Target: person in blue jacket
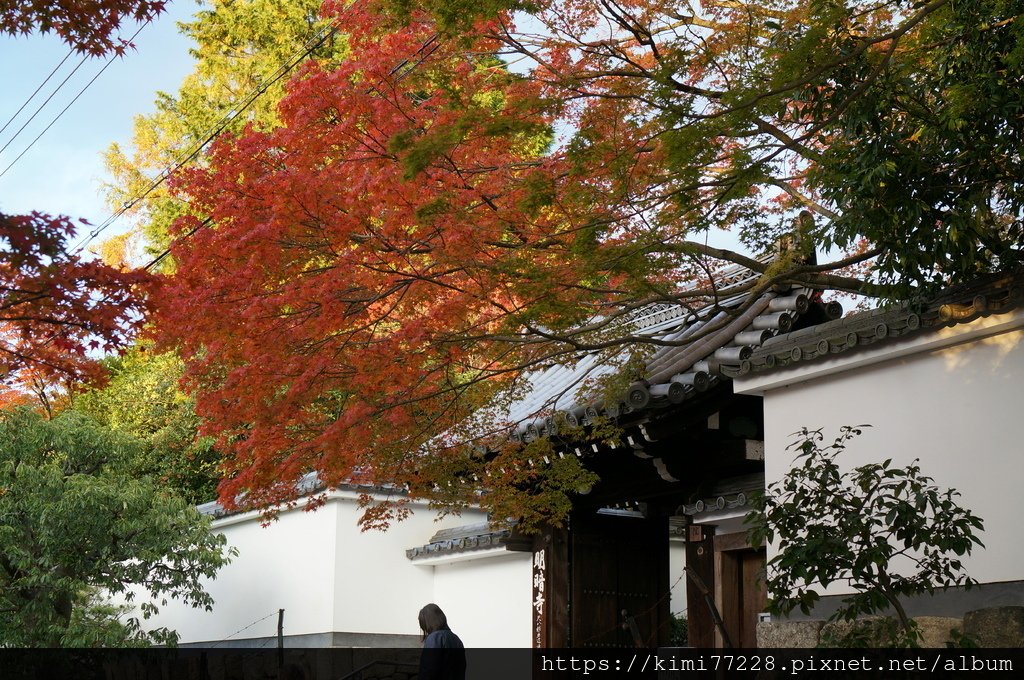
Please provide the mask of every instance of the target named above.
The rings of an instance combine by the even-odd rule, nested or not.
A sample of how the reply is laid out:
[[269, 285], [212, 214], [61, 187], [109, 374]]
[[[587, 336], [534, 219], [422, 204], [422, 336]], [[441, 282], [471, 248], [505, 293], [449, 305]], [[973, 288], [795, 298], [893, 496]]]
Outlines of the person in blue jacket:
[[466, 666], [465, 648], [460, 638], [449, 628], [445, 614], [435, 603], [429, 603], [421, 609], [418, 616], [419, 625], [422, 632], [422, 648], [418, 680], [465, 680]]

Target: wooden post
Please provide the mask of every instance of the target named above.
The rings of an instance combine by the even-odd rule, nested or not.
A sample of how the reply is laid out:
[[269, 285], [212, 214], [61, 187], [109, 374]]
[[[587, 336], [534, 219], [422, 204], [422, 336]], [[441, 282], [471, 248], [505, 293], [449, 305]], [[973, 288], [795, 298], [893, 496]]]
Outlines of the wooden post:
[[285, 610], [282, 608], [279, 610], [277, 632], [278, 664], [278, 669], [279, 673], [283, 669], [284, 663], [284, 649], [283, 626], [284, 614]]
[[534, 538], [533, 579], [533, 647], [569, 647], [568, 595], [569, 591], [568, 534], [565, 528], [558, 529], [549, 527]]
[[[689, 646], [697, 648], [713, 648], [715, 644], [715, 635], [716, 623], [711, 608], [707, 606], [706, 592], [714, 593], [715, 584], [714, 561], [714, 526], [693, 524], [687, 528], [686, 558], [687, 586], [687, 602]], [[701, 588], [693, 577], [694, 573], [699, 577]]]
[[715, 603], [713, 595], [696, 571], [688, 565], [685, 569], [687, 575], [702, 594], [705, 603], [711, 615], [716, 628], [722, 637], [725, 648], [733, 648], [733, 643]]

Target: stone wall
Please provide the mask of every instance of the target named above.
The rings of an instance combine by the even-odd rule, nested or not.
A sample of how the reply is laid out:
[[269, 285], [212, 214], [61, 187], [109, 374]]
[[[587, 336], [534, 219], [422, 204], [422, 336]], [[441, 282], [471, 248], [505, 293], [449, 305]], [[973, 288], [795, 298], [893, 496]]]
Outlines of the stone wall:
[[[959, 631], [963, 637], [972, 641], [980, 647], [995, 648], [1024, 648], [1024, 606], [1007, 606], [981, 609], [967, 612], [963, 618], [928, 616], [915, 617], [923, 635], [921, 647], [940, 648], [956, 645], [951, 635], [953, 630]], [[818, 620], [760, 622], [757, 628], [757, 639], [759, 648], [811, 648], [819, 646], [822, 640], [839, 635], [851, 628], [852, 624], [844, 622], [829, 622]]]

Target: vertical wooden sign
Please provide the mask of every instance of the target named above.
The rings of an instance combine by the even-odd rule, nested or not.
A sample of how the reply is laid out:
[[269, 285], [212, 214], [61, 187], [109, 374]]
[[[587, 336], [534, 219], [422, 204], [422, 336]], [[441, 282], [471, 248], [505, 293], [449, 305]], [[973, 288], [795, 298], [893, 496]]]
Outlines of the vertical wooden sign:
[[547, 647], [547, 627], [548, 623], [546, 586], [547, 582], [547, 548], [541, 543], [539, 548], [533, 552], [533, 567], [532, 582], [533, 596], [532, 600], [533, 620], [533, 647], [538, 648]]

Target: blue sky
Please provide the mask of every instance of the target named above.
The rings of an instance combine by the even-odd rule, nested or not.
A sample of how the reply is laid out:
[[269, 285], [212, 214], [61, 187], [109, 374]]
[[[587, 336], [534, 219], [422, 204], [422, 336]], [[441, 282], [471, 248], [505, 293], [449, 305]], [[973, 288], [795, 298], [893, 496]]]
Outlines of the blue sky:
[[[9, 171], [0, 178], [0, 211], [13, 215], [34, 210], [85, 218], [97, 225], [109, 216], [100, 191], [105, 175], [101, 154], [114, 141], [125, 143], [130, 139], [133, 116], [152, 112], [156, 91], [176, 92], [182, 79], [192, 70], [193, 61], [187, 52], [192, 43], [177, 32], [176, 22], [189, 19], [200, 8], [195, 0], [171, 0], [164, 15], [143, 28], [134, 41], [136, 48], [115, 61]], [[0, 81], [3, 89], [0, 98], [0, 128], [4, 125], [68, 52], [69, 48], [57, 37], [33, 35], [15, 38], [0, 34]], [[89, 58], [0, 157], [0, 173], [5, 169], [101, 69], [107, 58]], [[11, 137], [82, 58], [73, 54], [20, 115], [0, 135], [0, 148], [7, 144]], [[121, 35], [128, 38], [137, 30], [138, 23], [122, 27]], [[107, 234], [123, 230], [127, 225], [114, 224]]]

